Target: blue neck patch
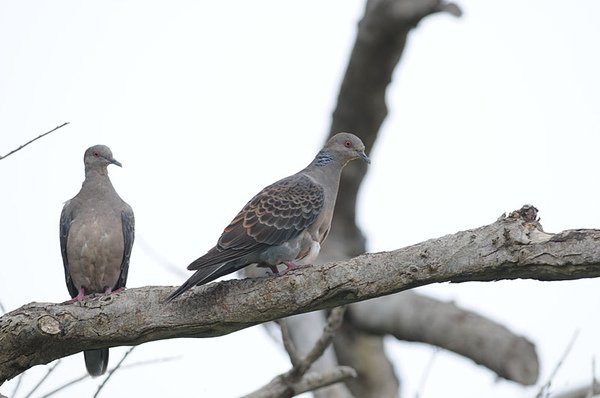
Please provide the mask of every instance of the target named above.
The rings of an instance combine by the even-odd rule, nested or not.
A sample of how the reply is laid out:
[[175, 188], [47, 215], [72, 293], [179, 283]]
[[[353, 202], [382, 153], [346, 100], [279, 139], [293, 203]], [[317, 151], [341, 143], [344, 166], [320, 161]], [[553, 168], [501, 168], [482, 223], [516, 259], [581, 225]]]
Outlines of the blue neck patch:
[[325, 150], [321, 150], [317, 155], [315, 160], [316, 160], [315, 166], [324, 166], [332, 162], [333, 161], [333, 157], [329, 151]]

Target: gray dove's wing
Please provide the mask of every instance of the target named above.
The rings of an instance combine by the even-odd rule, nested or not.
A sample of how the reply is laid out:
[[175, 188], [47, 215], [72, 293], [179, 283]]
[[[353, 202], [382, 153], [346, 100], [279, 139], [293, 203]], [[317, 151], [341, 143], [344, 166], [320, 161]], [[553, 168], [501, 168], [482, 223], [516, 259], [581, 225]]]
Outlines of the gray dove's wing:
[[71, 224], [74, 217], [70, 200], [64, 206], [61, 213], [59, 227], [60, 231], [59, 231], [61, 251], [65, 275], [66, 284], [71, 297], [76, 297], [79, 293], [71, 278], [67, 253], [67, 242]]
[[134, 214], [131, 208], [126, 204], [127, 208], [121, 212], [122, 227], [124, 242], [124, 246], [123, 257], [121, 265], [121, 272], [118, 280], [115, 286], [115, 290], [126, 286], [130, 258], [134, 240], [135, 230], [135, 223]]

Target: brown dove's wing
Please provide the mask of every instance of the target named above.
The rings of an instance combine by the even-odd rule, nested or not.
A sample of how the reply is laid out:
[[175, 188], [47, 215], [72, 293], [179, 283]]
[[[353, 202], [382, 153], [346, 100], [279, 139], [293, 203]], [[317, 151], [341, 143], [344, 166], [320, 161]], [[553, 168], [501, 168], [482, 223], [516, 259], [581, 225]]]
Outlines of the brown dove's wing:
[[323, 207], [324, 201], [324, 189], [307, 176], [298, 174], [283, 179], [265, 188], [251, 200], [245, 206], [225, 229], [215, 247], [189, 265], [188, 269], [193, 270], [223, 263], [259, 252], [269, 247], [282, 244], [296, 237], [316, 220]]
[[265, 245], [274, 246], [282, 244], [296, 237], [313, 223], [319, 215], [323, 207], [324, 201], [324, 189], [310, 178], [302, 174], [296, 174], [283, 179], [265, 188], [260, 192], [245, 206], [224, 231], [218, 242], [218, 246], [223, 249], [243, 250]]
[[65, 279], [68, 290], [71, 297], [76, 297], [79, 293], [71, 278], [67, 253], [67, 243], [69, 232], [74, 215], [69, 201], [64, 206], [61, 213], [59, 227], [59, 231], [61, 251], [65, 275]]
[[124, 248], [120, 275], [116, 285], [115, 284], [114, 290], [125, 287], [127, 279], [130, 258], [134, 240], [135, 230], [135, 223], [134, 214], [131, 208], [127, 204], [127, 208], [121, 212], [122, 229], [124, 241]]

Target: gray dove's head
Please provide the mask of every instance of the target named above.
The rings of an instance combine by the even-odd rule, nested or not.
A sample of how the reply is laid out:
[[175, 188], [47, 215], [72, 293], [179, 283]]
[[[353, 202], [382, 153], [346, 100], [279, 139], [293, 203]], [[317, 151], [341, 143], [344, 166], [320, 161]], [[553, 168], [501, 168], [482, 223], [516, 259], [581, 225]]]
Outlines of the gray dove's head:
[[365, 153], [365, 146], [359, 137], [358, 137], [353, 134], [344, 132], [341, 132], [331, 137], [322, 150], [326, 151], [344, 164], [352, 160], [360, 158], [367, 163], [370, 163], [370, 160]]
[[114, 164], [122, 168], [122, 164], [115, 159], [114, 159], [110, 148], [104, 145], [96, 145], [87, 149], [84, 155], [84, 163], [86, 169], [104, 169], [110, 164]]

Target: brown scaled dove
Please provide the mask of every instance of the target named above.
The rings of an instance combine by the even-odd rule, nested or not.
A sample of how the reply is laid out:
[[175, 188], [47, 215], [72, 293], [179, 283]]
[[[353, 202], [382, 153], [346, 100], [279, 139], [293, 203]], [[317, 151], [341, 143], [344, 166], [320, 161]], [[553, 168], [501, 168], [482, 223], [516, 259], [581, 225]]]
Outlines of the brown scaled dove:
[[[66, 284], [73, 301], [80, 301], [87, 295], [98, 293], [108, 293], [124, 287], [127, 279], [130, 256], [134, 239], [134, 215], [130, 206], [119, 197], [108, 176], [107, 166], [111, 164], [122, 166], [113, 156], [110, 149], [103, 145], [97, 145], [87, 149], [84, 155], [85, 179], [78, 194], [65, 203], [60, 218], [60, 242], [65, 274]], [[83, 351], [88, 373], [93, 376], [102, 375], [107, 369], [109, 353], [108, 348]]]
[[341, 172], [344, 166], [350, 161], [359, 158], [369, 163], [369, 159], [365, 153], [365, 146], [359, 138], [349, 133], [338, 133], [331, 138], [308, 166], [299, 172], [278, 181], [266, 187], [250, 200], [225, 229], [215, 246], [204, 255], [190, 264], [187, 269], [196, 271], [187, 281], [169, 296], [167, 300], [171, 300], [196, 285], [202, 285], [252, 264], [269, 268], [278, 275], [277, 265], [285, 263], [286, 269], [282, 274], [298, 267], [311, 264], [318, 254], [322, 243], [329, 232], [338, 190]]

